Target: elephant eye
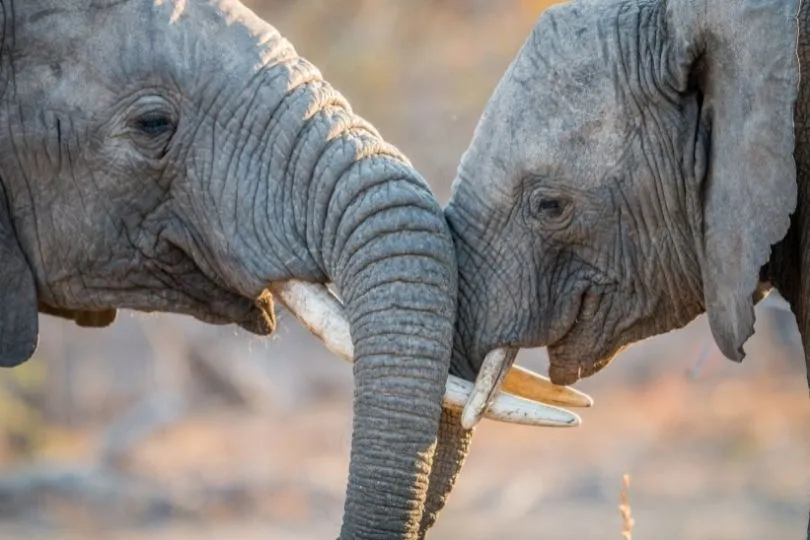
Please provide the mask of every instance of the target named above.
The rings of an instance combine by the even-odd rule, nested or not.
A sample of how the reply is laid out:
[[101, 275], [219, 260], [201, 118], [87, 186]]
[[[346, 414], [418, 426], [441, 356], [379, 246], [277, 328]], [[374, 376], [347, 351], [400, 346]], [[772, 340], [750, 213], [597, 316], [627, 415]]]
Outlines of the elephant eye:
[[143, 115], [135, 119], [134, 126], [139, 132], [150, 137], [157, 137], [164, 135], [173, 131], [175, 126], [173, 120], [167, 113], [161, 112], [151, 112]]
[[140, 105], [139, 111], [132, 113], [126, 127], [129, 136], [139, 152], [149, 159], [160, 160], [167, 154], [171, 139], [177, 127], [176, 115], [170, 110], [170, 106], [162, 101], [155, 103], [151, 101]]
[[545, 193], [534, 192], [530, 197], [529, 201], [530, 213], [536, 219], [556, 219], [561, 217], [564, 213], [566, 202], [559, 198], [551, 196]]
[[545, 198], [538, 201], [537, 206], [537, 211], [553, 216], [559, 215], [561, 211], [561, 205], [560, 201], [553, 199]]

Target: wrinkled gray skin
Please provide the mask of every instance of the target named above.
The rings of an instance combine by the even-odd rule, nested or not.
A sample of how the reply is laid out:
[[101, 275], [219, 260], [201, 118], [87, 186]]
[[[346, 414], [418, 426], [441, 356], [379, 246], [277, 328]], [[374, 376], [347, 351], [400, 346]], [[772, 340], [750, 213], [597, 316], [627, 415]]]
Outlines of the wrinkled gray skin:
[[551, 379], [568, 385], [603, 368], [624, 346], [680, 327], [706, 311], [717, 344], [727, 358], [742, 361], [744, 344], [753, 332], [754, 304], [772, 285], [788, 300], [798, 320], [809, 368], [810, 362], [810, 250], [810, 84], [799, 77], [799, 63], [810, 63], [810, 8], [797, 1], [757, 0], [581, 0], [547, 9], [496, 88], [461, 163], [445, 213], [454, 236], [459, 261], [459, 312], [452, 371], [469, 378], [477, 373], [486, 354], [494, 348], [548, 346]]
[[273, 305], [265, 290], [268, 283], [292, 278], [336, 284], [344, 300], [355, 347], [355, 386], [353, 438], [342, 538], [418, 538], [430, 527], [455, 479], [469, 439], [445, 413], [443, 430], [439, 431], [442, 398], [450, 357], [455, 310], [457, 274], [452, 242], [438, 204], [425, 182], [397, 150], [386, 144], [273, 28], [234, 0], [6, 0], [1, 3], [0, 100], [0, 365], [14, 366], [30, 357], [36, 347], [38, 311], [72, 319], [83, 326], [104, 326], [114, 321], [116, 308], [183, 313], [216, 324], [236, 323], [260, 335], [273, 331]]

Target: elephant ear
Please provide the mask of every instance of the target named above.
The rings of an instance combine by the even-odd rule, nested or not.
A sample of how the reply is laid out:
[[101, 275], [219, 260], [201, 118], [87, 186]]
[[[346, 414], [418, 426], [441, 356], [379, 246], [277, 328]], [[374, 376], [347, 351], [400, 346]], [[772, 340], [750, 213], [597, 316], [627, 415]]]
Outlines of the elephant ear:
[[14, 367], [28, 360], [33, 354], [36, 348], [38, 339], [38, 325], [37, 294], [34, 276], [22, 251], [12, 226], [4, 191], [0, 185], [0, 367]]
[[797, 197], [794, 130], [794, 107], [797, 99], [799, 79], [798, 44], [798, 15], [800, 0], [735, 0], [731, 2], [712, 0], [662, 0], [665, 6], [664, 17], [669, 44], [672, 71], [678, 79], [679, 90], [702, 95], [701, 113], [703, 126], [696, 150], [703, 200], [703, 283], [705, 304], [713, 336], [724, 355], [736, 361], [744, 359], [743, 345], [753, 333], [754, 315], [753, 305], [761, 268], [769, 259], [772, 246], [787, 233]]

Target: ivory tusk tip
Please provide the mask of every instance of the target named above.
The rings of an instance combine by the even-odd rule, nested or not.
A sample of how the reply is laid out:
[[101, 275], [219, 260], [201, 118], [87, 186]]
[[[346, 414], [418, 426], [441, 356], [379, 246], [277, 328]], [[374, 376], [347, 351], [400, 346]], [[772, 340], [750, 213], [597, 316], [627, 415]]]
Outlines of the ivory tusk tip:
[[591, 408], [594, 404], [593, 398], [587, 394], [571, 387], [556, 387], [559, 389], [559, 393], [556, 397], [550, 397], [539, 400], [552, 405], [559, 406], [582, 408]]
[[577, 427], [582, 423], [579, 416], [569, 410], [539, 402], [503, 392], [498, 392], [488, 405], [482, 395], [477, 395], [470, 399], [470, 395], [474, 393], [471, 383], [450, 374], [447, 383], [444, 406], [461, 411], [460, 422], [463, 428], [469, 430], [476, 426], [480, 420], [484, 418], [501, 422], [541, 427]]
[[564, 399], [560, 399], [561, 403], [551, 403], [555, 405], [561, 405], [570, 407], [587, 408], [593, 407], [594, 401], [592, 397], [584, 392], [569, 386], [559, 387], [563, 391]]
[[529, 401], [518, 397], [501, 394], [502, 399], [495, 403], [487, 412], [487, 417], [510, 423], [542, 427], [577, 427], [581, 425], [582, 421], [578, 415], [566, 409]]
[[501, 422], [539, 427], [576, 427], [581, 425], [582, 421], [579, 415], [565, 409], [526, 400], [519, 397], [501, 393], [488, 408], [481, 410], [476, 407], [464, 407], [460, 421], [463, 428], [469, 430], [473, 428], [484, 418]]
[[466, 430], [470, 430], [474, 428], [480, 420], [480, 414], [478, 414], [474, 411], [465, 407], [462, 413], [461, 419], [461, 423], [462, 427]]
[[575, 393], [579, 395], [577, 395], [579, 405], [574, 405], [572, 404], [568, 406], [577, 406], [583, 408], [590, 408], [594, 406], [594, 401], [592, 397], [582, 392], [572, 389], [568, 389]]

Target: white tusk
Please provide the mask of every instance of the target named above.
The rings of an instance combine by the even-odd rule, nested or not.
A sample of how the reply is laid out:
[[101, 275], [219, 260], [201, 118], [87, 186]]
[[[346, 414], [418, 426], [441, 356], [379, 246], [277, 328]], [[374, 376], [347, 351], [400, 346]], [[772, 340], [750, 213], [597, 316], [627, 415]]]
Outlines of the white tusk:
[[490, 352], [485, 358], [476, 379], [473, 391], [464, 407], [461, 419], [462, 426], [466, 429], [472, 429], [480, 420], [485, 412], [490, 406], [497, 393], [506, 374], [513, 364], [518, 351], [510, 348], [500, 348]]
[[501, 386], [501, 391], [532, 401], [539, 401], [553, 405], [586, 408], [593, 406], [593, 399], [588, 395], [571, 387], [555, 385], [548, 378], [520, 366], [514, 364], [507, 374]]
[[294, 280], [270, 284], [270, 289], [298, 320], [308, 330], [323, 342], [328, 349], [341, 358], [349, 362], [353, 362], [354, 354], [349, 324], [344, 315], [342, 305], [326, 286], [323, 285]]
[[[345, 317], [342, 304], [324, 285], [294, 280], [272, 283], [269, 289], [307, 329], [322, 341], [329, 350], [346, 361], [353, 362], [354, 353], [349, 324]], [[489, 400], [481, 416], [497, 421], [527, 425], [555, 427], [574, 427], [581, 423], [579, 416], [567, 410], [507, 394], [502, 393]], [[448, 378], [444, 400], [444, 406], [450, 409], [462, 410], [475, 393], [475, 389], [471, 383], [450, 374]]]
[[[576, 414], [565, 409], [500, 392], [484, 412], [483, 417], [492, 420], [509, 423], [543, 427], [575, 427], [581, 425], [581, 418]], [[450, 375], [448, 379], [444, 401], [444, 406], [451, 409], [462, 410], [474, 390], [472, 383], [454, 376]]]

